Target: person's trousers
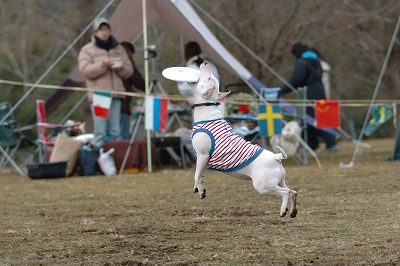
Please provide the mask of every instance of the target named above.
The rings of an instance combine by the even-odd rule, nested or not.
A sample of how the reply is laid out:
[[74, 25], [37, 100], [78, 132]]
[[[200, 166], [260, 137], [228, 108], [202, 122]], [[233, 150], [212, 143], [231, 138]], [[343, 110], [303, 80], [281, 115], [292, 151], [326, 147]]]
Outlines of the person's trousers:
[[120, 115], [120, 119], [121, 133], [121, 139], [124, 140], [130, 139], [130, 115], [127, 113], [122, 112]]
[[121, 99], [113, 98], [111, 104], [108, 114], [108, 118], [104, 118], [96, 116], [94, 114], [93, 104], [91, 104], [91, 109], [94, 128], [94, 139], [93, 143], [95, 147], [100, 148], [108, 141], [119, 140], [121, 136], [120, 122], [121, 104]]
[[337, 143], [336, 138], [334, 135], [321, 129], [318, 129], [312, 126], [308, 125], [307, 128], [307, 143], [311, 149], [315, 150], [319, 148], [319, 138], [320, 138], [325, 142], [326, 148], [326, 149], [330, 149], [335, 147]]

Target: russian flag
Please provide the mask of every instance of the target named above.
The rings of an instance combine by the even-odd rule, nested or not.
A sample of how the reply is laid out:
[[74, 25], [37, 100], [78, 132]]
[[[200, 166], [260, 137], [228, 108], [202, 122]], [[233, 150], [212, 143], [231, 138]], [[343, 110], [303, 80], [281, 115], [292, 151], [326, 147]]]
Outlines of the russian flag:
[[168, 98], [160, 98], [152, 96], [145, 96], [145, 129], [150, 130], [160, 130], [165, 131], [167, 130], [168, 112]]

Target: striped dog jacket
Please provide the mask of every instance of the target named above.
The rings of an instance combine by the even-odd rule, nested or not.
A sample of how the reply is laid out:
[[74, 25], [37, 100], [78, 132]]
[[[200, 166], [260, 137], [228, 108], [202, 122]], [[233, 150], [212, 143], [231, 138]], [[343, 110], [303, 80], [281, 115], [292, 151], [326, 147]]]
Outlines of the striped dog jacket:
[[249, 164], [255, 159], [256, 159], [263, 150], [264, 149], [247, 141], [246, 141], [238, 135], [232, 132], [231, 126], [223, 119], [216, 119], [218, 120], [202, 121], [196, 122], [192, 130], [192, 137], [199, 132], [204, 132], [208, 134], [211, 140], [211, 148], [209, 152], [210, 156], [207, 166], [209, 169], [227, 172], [235, 171], [244, 167]]

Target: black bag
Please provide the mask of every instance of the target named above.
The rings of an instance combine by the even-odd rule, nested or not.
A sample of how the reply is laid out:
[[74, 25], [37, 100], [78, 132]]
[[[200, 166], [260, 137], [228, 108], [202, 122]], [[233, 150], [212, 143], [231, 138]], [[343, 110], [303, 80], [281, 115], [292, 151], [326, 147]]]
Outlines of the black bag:
[[97, 160], [99, 156], [99, 151], [100, 150], [96, 149], [89, 148], [85, 146], [79, 150], [78, 155], [78, 160], [79, 172], [81, 176], [91, 176], [96, 175], [99, 169], [98, 165]]

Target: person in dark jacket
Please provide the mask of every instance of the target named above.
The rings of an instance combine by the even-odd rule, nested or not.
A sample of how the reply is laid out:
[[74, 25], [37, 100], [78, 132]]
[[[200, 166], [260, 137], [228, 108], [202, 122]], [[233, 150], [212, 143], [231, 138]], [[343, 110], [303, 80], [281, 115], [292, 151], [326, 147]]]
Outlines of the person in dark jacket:
[[[295, 56], [296, 60], [295, 66], [292, 74], [288, 82], [296, 89], [303, 87], [307, 87], [306, 93], [307, 99], [314, 100], [322, 100], [326, 98], [321, 78], [322, 76], [322, 68], [317, 53], [312, 50], [308, 46], [298, 42], [293, 45], [291, 52]], [[319, 138], [323, 139], [326, 145], [326, 149], [329, 151], [333, 151], [337, 149], [336, 144], [336, 137], [333, 135], [323, 130], [315, 128], [315, 127], [308, 125], [307, 130], [307, 142], [311, 149], [315, 150], [319, 148]], [[310, 117], [315, 117], [314, 107], [308, 106], [306, 108], [306, 112]], [[292, 90], [289, 86], [285, 85], [281, 89], [281, 95], [291, 92]]]
[[[120, 43], [125, 49], [133, 66], [134, 71], [132, 75], [128, 78], [122, 81], [127, 92], [139, 92], [137, 91], [145, 92], [145, 81], [142, 75], [137, 68], [133, 60], [135, 52], [135, 49], [132, 43], [124, 41]], [[120, 121], [121, 131], [121, 139], [130, 139], [130, 125], [131, 105], [131, 97], [127, 96], [122, 100], [121, 107]]]
[[[189, 41], [185, 46], [185, 56], [186, 62], [185, 66], [194, 69], [199, 70], [201, 63], [205, 62], [210, 65], [213, 73], [216, 78], [220, 83], [220, 76], [219, 71], [215, 64], [208, 59], [205, 54], [203, 54], [199, 43], [193, 41]], [[178, 88], [179, 92], [183, 95], [188, 95], [189, 102], [191, 102], [193, 93], [192, 88], [185, 82], [178, 82]]]

